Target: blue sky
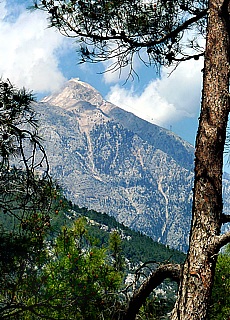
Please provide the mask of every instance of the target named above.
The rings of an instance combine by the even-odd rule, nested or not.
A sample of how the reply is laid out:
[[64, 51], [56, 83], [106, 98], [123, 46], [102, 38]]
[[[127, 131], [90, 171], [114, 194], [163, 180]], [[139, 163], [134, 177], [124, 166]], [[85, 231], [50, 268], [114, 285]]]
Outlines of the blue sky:
[[182, 63], [169, 77], [170, 69], [162, 68], [160, 76], [156, 74], [153, 68], [147, 68], [136, 59], [135, 64], [135, 69], [139, 75], [139, 79], [130, 80], [124, 85], [127, 73], [127, 69], [123, 71], [120, 78], [117, 72], [113, 73], [109, 72], [100, 74], [108, 68], [108, 63], [102, 63], [97, 65], [87, 64], [79, 65], [74, 41], [61, 36], [56, 30], [47, 28], [47, 18], [45, 13], [36, 11], [30, 12], [25, 7], [31, 4], [32, 0], [17, 1], [13, 0], [1, 0], [0, 5], [0, 75], [4, 78], [8, 78], [19, 87], [23, 86], [35, 92], [39, 98], [56, 91], [70, 78], [77, 77], [95, 87], [106, 99], [146, 120], [172, 130], [193, 145], [197, 129], [197, 120], [199, 112], [203, 61], [192, 61]]

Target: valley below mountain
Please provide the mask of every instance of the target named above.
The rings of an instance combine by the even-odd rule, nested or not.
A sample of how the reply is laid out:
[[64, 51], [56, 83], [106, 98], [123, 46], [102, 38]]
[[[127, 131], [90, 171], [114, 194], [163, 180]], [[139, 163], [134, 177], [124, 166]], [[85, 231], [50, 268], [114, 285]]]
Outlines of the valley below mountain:
[[[152, 237], [156, 241], [166, 244], [172, 247], [183, 251], [187, 250], [191, 218], [194, 148], [172, 132], [147, 122], [124, 110], [104, 100], [98, 91], [89, 85], [76, 79], [72, 79], [57, 93], [45, 98], [40, 102], [34, 105], [39, 121], [39, 132], [43, 139], [50, 165], [52, 176], [62, 188], [67, 198], [79, 206], [106, 213], [114, 217], [121, 223], [133, 229]], [[230, 176], [226, 174], [224, 178], [224, 212], [229, 215], [230, 193]]]

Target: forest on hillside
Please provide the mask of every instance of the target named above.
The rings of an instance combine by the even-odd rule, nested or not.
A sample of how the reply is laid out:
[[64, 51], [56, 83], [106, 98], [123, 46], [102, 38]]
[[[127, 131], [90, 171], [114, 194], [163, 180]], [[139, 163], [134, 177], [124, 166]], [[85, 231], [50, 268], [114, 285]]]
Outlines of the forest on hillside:
[[[42, 220], [42, 215], [34, 214], [20, 230], [20, 226], [15, 226], [15, 219], [1, 210], [1, 219], [0, 266], [1, 270], [0, 315], [2, 319], [118, 319], [124, 309], [130, 295], [139, 288], [141, 284], [157, 266], [171, 262], [183, 263], [185, 254], [155, 242], [150, 238], [138, 232], [131, 230], [104, 213], [99, 213], [93, 210], [78, 207], [63, 197], [59, 189], [52, 191], [53, 202], [49, 212], [50, 216], [48, 228], [40, 235], [28, 232], [28, 228], [31, 228]], [[148, 320], [159, 319], [168, 319], [170, 311], [175, 302], [177, 287], [169, 278], [156, 290], [149, 297], [139, 312], [138, 319]], [[229, 313], [229, 269], [230, 255], [229, 250], [219, 256], [218, 266], [212, 301], [210, 308], [209, 319], [224, 319]]]

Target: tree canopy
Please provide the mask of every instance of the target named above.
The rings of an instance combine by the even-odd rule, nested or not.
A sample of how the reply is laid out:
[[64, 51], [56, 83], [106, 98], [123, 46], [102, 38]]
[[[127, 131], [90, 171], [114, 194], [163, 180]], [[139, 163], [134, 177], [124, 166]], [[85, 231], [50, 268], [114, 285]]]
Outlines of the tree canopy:
[[42, 260], [44, 255], [44, 236], [50, 226], [50, 211], [53, 195], [55, 188], [49, 175], [49, 167], [45, 151], [37, 134], [37, 128], [35, 114], [32, 107], [34, 100], [32, 93], [28, 92], [24, 89], [18, 89], [8, 80], [5, 81], [1, 79], [0, 82], [0, 178], [0, 213], [1, 217], [0, 222], [0, 280], [1, 284], [0, 289], [0, 312], [2, 316], [2, 310], [14, 310], [15, 305], [20, 303], [20, 297], [15, 298], [15, 292], [23, 289], [20, 287], [22, 278], [27, 272], [35, 275], [34, 265], [36, 260], [39, 269], [39, 260]]
[[[208, 1], [188, 1], [184, 0], [176, 1], [169, 1], [163, 0], [157, 1], [121, 0], [117, 1], [105, 0], [87, 1], [89, 0], [73, 1], [35, 1], [35, 7], [48, 11], [50, 15], [50, 26], [56, 26], [62, 34], [68, 37], [75, 38], [77, 43], [80, 47], [79, 51], [81, 56], [81, 61], [95, 62], [104, 61], [111, 59], [111, 69], [115, 70], [122, 67], [130, 66], [130, 74], [136, 71], [132, 69], [133, 59], [137, 56], [147, 65], [170, 65], [174, 62], [178, 62], [192, 58], [197, 59], [204, 54], [204, 48], [200, 46], [197, 36], [205, 37], [207, 16], [207, 9]], [[193, 29], [190, 34], [186, 31]]]
[[41, 222], [37, 221], [36, 228], [44, 229], [45, 223], [49, 223], [49, 216], [45, 214], [49, 209], [51, 202], [51, 191], [53, 187], [49, 174], [49, 167], [46, 154], [40, 139], [37, 134], [37, 126], [35, 113], [32, 107], [34, 100], [33, 94], [23, 89], [18, 90], [11, 84], [9, 80], [5, 81], [1, 80], [0, 83], [0, 173], [1, 177], [0, 186], [0, 212], [5, 215], [5, 222], [12, 223], [12, 231], [18, 224], [17, 233], [19, 230], [35, 231], [35, 217], [31, 222], [32, 215], [42, 214], [43, 218]]

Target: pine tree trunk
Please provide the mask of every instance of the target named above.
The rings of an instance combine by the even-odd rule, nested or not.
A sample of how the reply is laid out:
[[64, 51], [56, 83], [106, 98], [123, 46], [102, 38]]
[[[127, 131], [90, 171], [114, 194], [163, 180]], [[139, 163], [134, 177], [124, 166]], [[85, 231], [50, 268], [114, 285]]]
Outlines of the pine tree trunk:
[[171, 320], [199, 320], [206, 319], [206, 314], [211, 292], [216, 261], [216, 254], [211, 249], [215, 236], [219, 235], [221, 226], [222, 206], [222, 178], [223, 154], [229, 109], [229, 24], [228, 19], [229, 1], [217, 0], [210, 0], [207, 31], [203, 87], [201, 112], [196, 142], [195, 163], [195, 175], [192, 224], [191, 228], [189, 250], [182, 274], [182, 278], [179, 290], [178, 297], [175, 307], [172, 313]]

